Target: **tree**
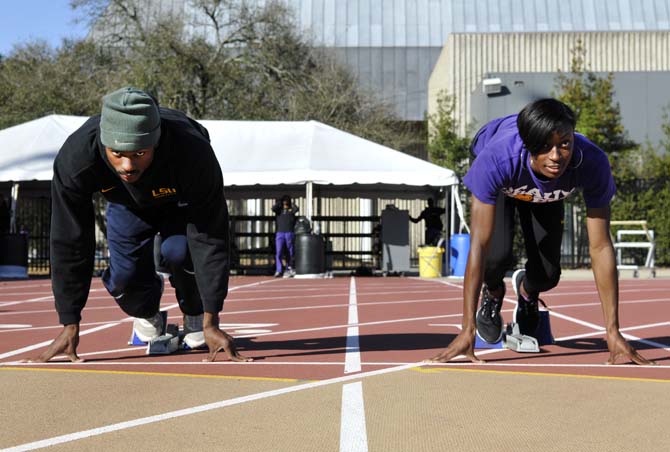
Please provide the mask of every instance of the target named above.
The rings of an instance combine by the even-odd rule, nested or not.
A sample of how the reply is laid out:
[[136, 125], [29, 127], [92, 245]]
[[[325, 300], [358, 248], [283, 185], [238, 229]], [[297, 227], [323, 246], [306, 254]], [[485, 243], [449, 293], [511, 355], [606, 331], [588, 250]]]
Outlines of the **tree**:
[[437, 101], [437, 111], [428, 117], [428, 149], [430, 160], [436, 164], [453, 170], [460, 179], [467, 173], [470, 162], [469, 163], [470, 153], [469, 148], [470, 142], [469, 138], [459, 136], [457, 132], [459, 125], [454, 115], [455, 109], [455, 99], [443, 91], [438, 94]]
[[119, 83], [116, 73], [109, 70], [109, 62], [91, 43], [70, 41], [65, 41], [60, 49], [53, 49], [43, 41], [33, 41], [15, 47], [12, 53], [0, 61], [0, 128], [7, 127], [53, 113], [77, 115], [89, 115], [99, 112], [101, 96], [109, 86]]
[[299, 32], [291, 12], [283, 1], [271, 0], [260, 3], [237, 0], [196, 0], [185, 3], [185, 11], [155, 11], [155, 2], [143, 0], [75, 0], [72, 4], [90, 18], [93, 29], [92, 35], [117, 61], [117, 70], [124, 71], [127, 82], [153, 92], [163, 105], [179, 109], [196, 118], [260, 120], [317, 120], [393, 147], [402, 148], [416, 139], [398, 120], [387, 106], [361, 90], [356, 79], [343, 67], [313, 47]]
[[586, 57], [586, 50], [581, 41], [578, 41], [575, 47], [571, 49], [572, 56], [570, 73], [560, 73], [556, 79], [557, 98], [567, 104], [574, 110], [577, 117], [577, 131], [586, 136], [609, 155], [613, 170], [616, 176], [618, 165], [618, 160], [625, 158], [627, 152], [636, 149], [638, 145], [629, 139], [622, 123], [619, 104], [614, 101], [613, 74], [609, 73], [604, 77], [600, 77], [596, 74], [587, 70]]

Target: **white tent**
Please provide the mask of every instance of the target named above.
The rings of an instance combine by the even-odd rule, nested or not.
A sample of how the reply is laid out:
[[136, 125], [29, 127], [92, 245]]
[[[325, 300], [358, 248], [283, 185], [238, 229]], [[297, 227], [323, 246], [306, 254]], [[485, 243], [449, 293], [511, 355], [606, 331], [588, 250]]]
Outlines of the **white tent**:
[[50, 181], [52, 177], [52, 167], [55, 156], [67, 137], [84, 123], [89, 118], [78, 116], [52, 115], [17, 125], [0, 131], [0, 181], [22, 181], [37, 180]]
[[[420, 198], [428, 196], [443, 188], [457, 186], [458, 180], [453, 171], [438, 166], [315, 121], [297, 122], [227, 121], [204, 120], [200, 121], [209, 131], [212, 145], [222, 168], [227, 198], [269, 198], [284, 193], [306, 192], [308, 210], [312, 196], [384, 197]], [[66, 138], [86, 121], [87, 117], [51, 115], [0, 131], [0, 181], [51, 181], [53, 159]]]

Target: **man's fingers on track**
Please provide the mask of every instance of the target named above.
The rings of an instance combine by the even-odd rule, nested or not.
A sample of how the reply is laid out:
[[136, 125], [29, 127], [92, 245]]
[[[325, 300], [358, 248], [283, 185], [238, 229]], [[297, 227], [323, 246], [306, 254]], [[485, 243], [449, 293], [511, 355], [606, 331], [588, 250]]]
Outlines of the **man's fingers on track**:
[[238, 356], [230, 357], [231, 362], [232, 361], [237, 362], [249, 362], [253, 361], [253, 358], [241, 356], [242, 355], [236, 355]]
[[75, 354], [67, 355], [71, 362], [76, 363], [80, 363], [85, 362], [85, 359], [79, 357]]
[[630, 357], [632, 361], [639, 365], [656, 365], [656, 362], [649, 360], [645, 358], [641, 355], [639, 353], [635, 352]]
[[478, 364], [482, 364], [486, 363], [486, 361], [479, 358], [473, 353], [475, 352], [469, 352], [471, 353], [467, 353], [466, 356], [472, 362]]

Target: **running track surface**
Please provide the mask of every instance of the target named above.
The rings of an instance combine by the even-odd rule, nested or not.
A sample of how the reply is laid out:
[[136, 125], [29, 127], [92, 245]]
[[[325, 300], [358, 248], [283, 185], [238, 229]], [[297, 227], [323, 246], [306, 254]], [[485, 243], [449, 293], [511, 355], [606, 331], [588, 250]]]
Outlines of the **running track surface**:
[[[199, 375], [222, 375], [262, 379], [321, 380], [417, 363], [436, 354], [454, 338], [460, 329], [462, 304], [462, 282], [457, 280], [406, 278], [389, 278], [279, 279], [263, 277], [233, 277], [221, 317], [221, 327], [234, 336], [240, 352], [255, 359], [253, 363], [230, 363], [220, 352], [215, 363], [203, 363], [205, 351], [185, 351], [172, 355], [146, 356], [145, 347], [127, 346], [133, 322], [118, 307], [98, 279], [94, 279], [88, 303], [83, 313], [79, 354], [87, 362], [73, 365], [61, 357], [48, 364], [28, 366], [38, 367]], [[620, 309], [621, 331], [645, 357], [656, 361], [657, 366], [604, 365], [608, 356], [598, 295], [593, 281], [561, 281], [558, 287], [542, 296], [550, 309], [551, 327], [556, 344], [541, 347], [541, 353], [521, 354], [506, 350], [479, 350], [478, 355], [488, 363], [474, 365], [459, 359], [447, 365], [500, 371], [605, 376], [659, 380], [670, 380], [670, 279], [629, 279], [620, 281]], [[57, 322], [49, 280], [0, 282], [0, 366], [10, 367], [19, 366], [22, 359], [38, 356], [62, 328]], [[168, 310], [169, 323], [182, 323], [172, 289], [167, 283], [160, 308]], [[502, 309], [505, 321], [511, 321], [515, 303], [511, 286], [507, 280], [508, 295]]]

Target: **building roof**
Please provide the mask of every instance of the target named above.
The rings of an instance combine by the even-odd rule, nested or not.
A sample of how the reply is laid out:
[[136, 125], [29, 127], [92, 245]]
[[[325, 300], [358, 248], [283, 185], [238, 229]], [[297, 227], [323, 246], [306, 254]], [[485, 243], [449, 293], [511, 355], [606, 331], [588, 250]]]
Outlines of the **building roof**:
[[[339, 60], [349, 66], [365, 88], [390, 105], [402, 120], [423, 120], [427, 111], [428, 81], [448, 35], [456, 33], [635, 31], [670, 31], [670, 0], [279, 0], [293, 8], [298, 27], [319, 46], [330, 49]], [[198, 16], [191, 0], [137, 0], [144, 19], [148, 22], [154, 17], [169, 12], [180, 14], [193, 23], [190, 33], [207, 35], [210, 30]], [[104, 24], [92, 33], [92, 37], [99, 39], [112, 24]], [[266, 5], [270, 0], [245, 0], [251, 4]]]
[[302, 29], [309, 32], [318, 44], [328, 47], [442, 47], [449, 33], [576, 31], [670, 30], [670, 0], [427, 0], [282, 0], [293, 7]]

